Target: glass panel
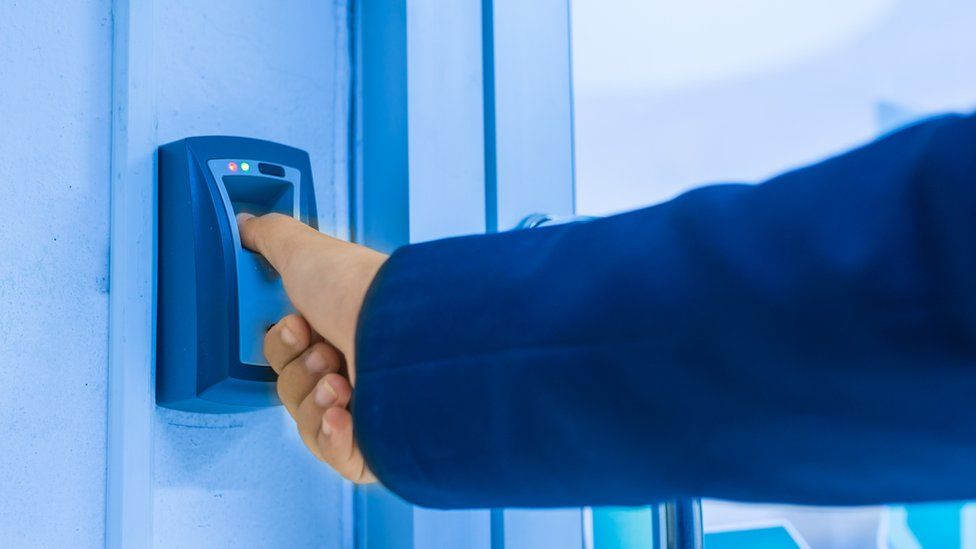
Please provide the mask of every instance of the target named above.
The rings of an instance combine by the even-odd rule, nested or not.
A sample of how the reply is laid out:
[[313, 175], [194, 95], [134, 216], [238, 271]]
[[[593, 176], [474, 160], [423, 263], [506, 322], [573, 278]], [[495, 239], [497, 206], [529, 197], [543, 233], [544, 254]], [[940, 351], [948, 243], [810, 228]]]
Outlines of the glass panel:
[[659, 201], [706, 181], [756, 180], [855, 145], [900, 122], [929, 112], [972, 109], [976, 95], [976, 72], [974, 68], [976, 3], [966, 0], [831, 0], [714, 2], [710, 0], [573, 0], [573, 55], [578, 213], [601, 215]]
[[[715, 2], [711, 0], [572, 0], [577, 212], [586, 215], [604, 215], [658, 202], [692, 187], [713, 182], [754, 181], [837, 153], [910, 121], [939, 111], [971, 111], [976, 104], [976, 4], [970, 0], [827, 0]], [[971, 507], [957, 504], [880, 508], [836, 509], [751, 505], [706, 500], [703, 507], [707, 547], [871, 547], [881, 543], [896, 547], [960, 546], [969, 536]]]

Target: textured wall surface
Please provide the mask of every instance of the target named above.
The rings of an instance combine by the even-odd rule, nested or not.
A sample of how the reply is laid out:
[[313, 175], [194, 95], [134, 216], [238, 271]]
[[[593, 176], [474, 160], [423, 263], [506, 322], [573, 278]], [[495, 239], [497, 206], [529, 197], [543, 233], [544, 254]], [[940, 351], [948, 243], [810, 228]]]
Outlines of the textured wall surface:
[[104, 516], [107, 313], [111, 24], [109, 0], [92, 0], [85, 2], [0, 2], [0, 253], [0, 518], [0, 545], [7, 547], [94, 547], [102, 544]]
[[[343, 3], [305, 1], [280, 3], [270, 0], [200, 2], [180, 1], [157, 2], [156, 36], [158, 137], [160, 144], [192, 135], [224, 134], [248, 136], [278, 141], [305, 149], [310, 153], [322, 228], [327, 231], [342, 223], [334, 189], [344, 188], [345, 120], [341, 119], [348, 84]], [[343, 516], [344, 487], [338, 478], [305, 450], [287, 413], [280, 407], [251, 413], [216, 416], [184, 413], [158, 408], [155, 426], [155, 475], [154, 534], [156, 547], [338, 547], [349, 536]]]
[[[0, 1], [0, 328], [0, 547], [99, 547], [104, 539], [106, 380], [108, 336], [108, 275], [112, 21], [110, 0], [91, 0], [81, 3]], [[154, 91], [160, 143], [198, 134], [236, 134], [274, 140], [306, 149], [311, 154], [322, 228], [330, 232], [346, 224], [345, 191], [348, 68], [345, 2], [195, 2], [157, 0], [155, 39], [157, 87]], [[348, 540], [348, 487], [306, 452], [283, 408], [213, 418], [156, 408], [154, 444], [154, 540], [157, 547], [336, 547]]]

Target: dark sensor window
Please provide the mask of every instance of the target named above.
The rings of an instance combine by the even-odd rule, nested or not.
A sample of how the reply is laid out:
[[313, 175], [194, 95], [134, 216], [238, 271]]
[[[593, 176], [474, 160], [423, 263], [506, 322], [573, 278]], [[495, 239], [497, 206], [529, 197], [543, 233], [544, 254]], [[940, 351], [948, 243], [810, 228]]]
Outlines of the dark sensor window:
[[284, 168], [281, 166], [276, 165], [262, 162], [263, 163], [258, 163], [258, 169], [262, 174], [280, 177], [284, 177], [285, 173]]

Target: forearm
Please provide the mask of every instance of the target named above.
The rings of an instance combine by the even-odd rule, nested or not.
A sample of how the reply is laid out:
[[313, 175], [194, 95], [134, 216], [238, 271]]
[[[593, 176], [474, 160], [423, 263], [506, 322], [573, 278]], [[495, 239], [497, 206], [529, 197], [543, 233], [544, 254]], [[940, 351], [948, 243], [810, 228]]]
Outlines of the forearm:
[[976, 302], [970, 281], [976, 272], [976, 133], [972, 119], [935, 122], [760, 186], [707, 187], [657, 207], [586, 224], [432, 243], [404, 249], [394, 255], [375, 281], [361, 316], [358, 338], [360, 376], [354, 413], [360, 443], [377, 476], [407, 498], [434, 506], [628, 504], [681, 495], [802, 502], [849, 503], [976, 496], [976, 482], [956, 482], [968, 470], [963, 455], [976, 455], [976, 418], [970, 419], [970, 396], [976, 388]]

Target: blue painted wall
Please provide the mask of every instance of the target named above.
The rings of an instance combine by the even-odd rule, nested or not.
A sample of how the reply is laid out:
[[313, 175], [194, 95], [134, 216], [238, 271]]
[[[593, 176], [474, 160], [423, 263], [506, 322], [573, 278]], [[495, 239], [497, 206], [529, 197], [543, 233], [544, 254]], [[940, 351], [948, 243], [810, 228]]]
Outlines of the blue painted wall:
[[[306, 149], [311, 155], [322, 227], [327, 232], [344, 222], [345, 207], [336, 207], [336, 188], [345, 189], [344, 171], [335, 168], [345, 159], [346, 105], [348, 76], [345, 14], [342, 3], [299, 1], [281, 3], [272, 0], [201, 2], [185, 1], [157, 2], [156, 46], [158, 139], [160, 143], [198, 134], [237, 134], [273, 140]], [[344, 522], [344, 489], [340, 479], [307, 452], [286, 412], [279, 407], [246, 414], [210, 416], [158, 409], [155, 425], [155, 477], [154, 532], [157, 547], [339, 547], [347, 533]]]
[[[103, 545], [105, 528], [109, 211], [112, 92], [112, 1], [92, 0], [85, 2], [0, 2], [0, 343], [0, 544], [4, 547], [95, 547]], [[154, 97], [159, 144], [194, 134], [239, 134], [280, 141], [310, 151], [323, 230], [344, 235], [347, 224], [346, 168], [349, 69], [346, 3], [306, 0], [283, 3], [266, 0], [198, 2], [156, 1], [155, 34], [137, 39], [155, 41], [156, 86], [147, 92]], [[307, 453], [283, 408], [212, 418], [155, 408], [153, 431], [153, 539], [157, 547], [340, 547], [351, 542], [349, 487]]]
[[94, 0], [86, 2], [0, 2], [0, 221], [0, 510], [0, 545], [7, 547], [94, 547], [102, 543], [105, 472], [105, 435], [108, 287], [109, 148], [111, 85], [111, 17], [109, 0]]

